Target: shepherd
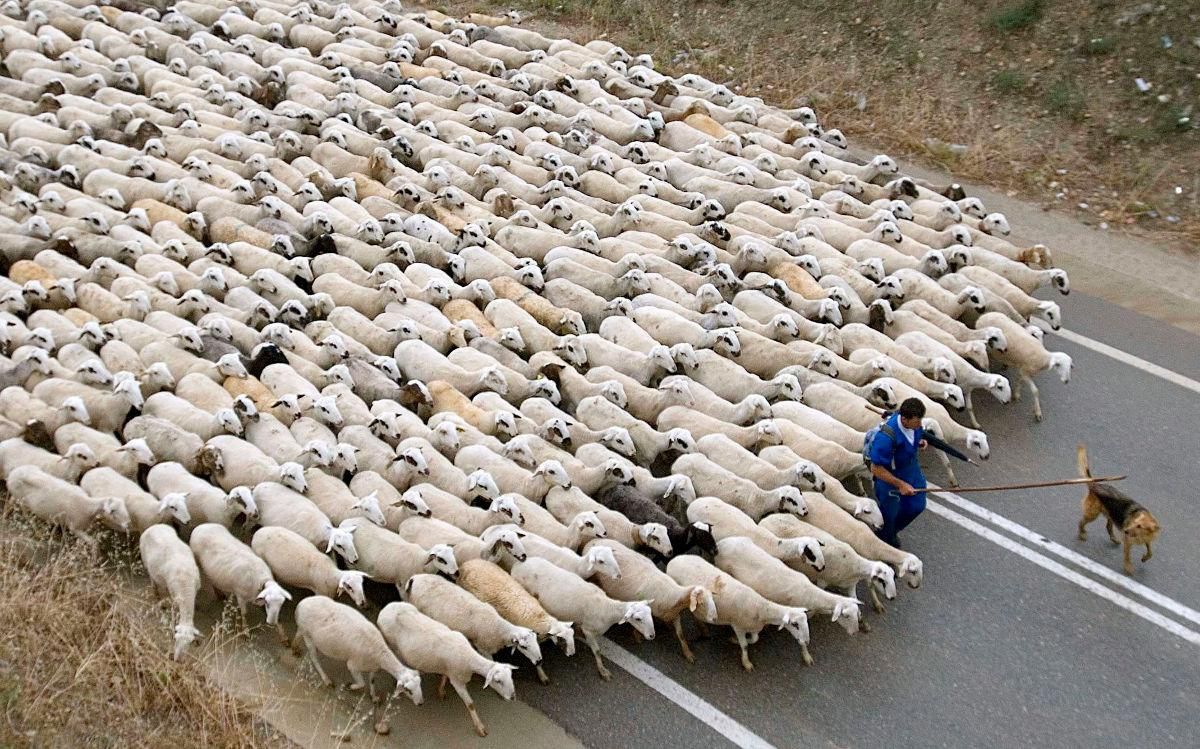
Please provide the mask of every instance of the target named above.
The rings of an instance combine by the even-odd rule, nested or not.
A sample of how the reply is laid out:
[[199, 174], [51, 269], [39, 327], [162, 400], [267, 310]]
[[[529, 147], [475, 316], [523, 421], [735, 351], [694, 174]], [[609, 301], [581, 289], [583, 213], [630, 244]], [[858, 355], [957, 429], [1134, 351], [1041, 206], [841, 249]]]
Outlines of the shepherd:
[[868, 453], [876, 497], [883, 517], [883, 525], [877, 532], [882, 541], [900, 549], [898, 533], [912, 523], [926, 509], [926, 481], [918, 460], [918, 451], [927, 448], [922, 422], [926, 409], [922, 401], [916, 398], [909, 398], [902, 402], [898, 411], [890, 416], [875, 429]]

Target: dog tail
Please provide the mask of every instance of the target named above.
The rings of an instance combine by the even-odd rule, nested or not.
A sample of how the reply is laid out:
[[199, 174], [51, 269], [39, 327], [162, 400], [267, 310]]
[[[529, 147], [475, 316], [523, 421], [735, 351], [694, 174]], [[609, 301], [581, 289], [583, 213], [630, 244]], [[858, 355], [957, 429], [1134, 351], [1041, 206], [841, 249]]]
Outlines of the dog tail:
[[1091, 476], [1086, 447], [1084, 443], [1077, 444], [1077, 464], [1081, 477], [1091, 478]]

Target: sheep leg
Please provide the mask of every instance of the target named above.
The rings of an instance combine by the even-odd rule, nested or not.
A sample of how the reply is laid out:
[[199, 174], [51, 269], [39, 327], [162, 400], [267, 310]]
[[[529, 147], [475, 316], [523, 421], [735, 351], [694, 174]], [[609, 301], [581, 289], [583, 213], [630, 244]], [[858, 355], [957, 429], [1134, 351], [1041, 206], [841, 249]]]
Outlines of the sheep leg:
[[321, 678], [326, 687], [332, 687], [333, 683], [320, 664], [316, 649], [309, 636], [306, 633], [303, 637], [308, 657], [310, 661]]
[[965, 396], [965, 408], [971, 424], [972, 428], [983, 431], [978, 421], [973, 408], [972, 391], [966, 389]]
[[868, 587], [870, 594], [873, 607], [876, 612], [881, 614], [886, 612], [886, 608], [879, 595], [879, 591], [873, 584], [869, 584]]
[[684, 656], [689, 663], [695, 663], [695, 658], [694, 654], [691, 650], [687, 641], [684, 636], [681, 619], [677, 618], [673, 623], [675, 634], [681, 646], [682, 652]]
[[542, 685], [549, 684], [550, 680], [543, 667], [540, 663], [535, 666], [537, 677], [539, 681]]
[[598, 671], [602, 679], [606, 681], [611, 680], [612, 676], [610, 671], [605, 666], [600, 651], [599, 643], [594, 633], [584, 630], [584, 635], [588, 645], [593, 653]]
[[[456, 680], [451, 680], [451, 684], [460, 697], [467, 709], [473, 723], [476, 732], [479, 737], [487, 737], [487, 729], [478, 714], [474, 703], [468, 691], [466, 684], [460, 683]], [[443, 676], [443, 684], [447, 677]]]
[[734, 627], [734, 634], [741, 651], [741, 660], [743, 668], [747, 671], [752, 671], [754, 667], [749, 658], [747, 650], [748, 646], [746, 633]]
[[445, 694], [445, 687], [450, 678], [446, 675], [443, 675], [439, 683], [437, 691], [437, 695], [440, 700], [444, 700], [446, 695]]
[[99, 549], [99, 542], [93, 536], [82, 530], [72, 530], [72, 532], [77, 538], [88, 546], [91, 553], [94, 554], [98, 553]]
[[711, 634], [706, 623], [702, 621], [698, 620], [696, 622], [698, 631], [701, 637], [705, 639], [709, 638]]
[[937, 449], [936, 453], [947, 474], [950, 486], [954, 487], [960, 485], [951, 465], [948, 455], [944, 452]]
[[809, 666], [813, 665], [814, 661], [813, 657], [812, 657], [807, 643], [799, 643], [802, 651], [802, 659], [805, 665]]
[[1022, 375], [1021, 380], [1027, 383], [1032, 394], [1034, 405], [1034, 415], [1035, 421], [1039, 422], [1043, 421], [1043, 417], [1041, 409], [1038, 389], [1032, 379]]

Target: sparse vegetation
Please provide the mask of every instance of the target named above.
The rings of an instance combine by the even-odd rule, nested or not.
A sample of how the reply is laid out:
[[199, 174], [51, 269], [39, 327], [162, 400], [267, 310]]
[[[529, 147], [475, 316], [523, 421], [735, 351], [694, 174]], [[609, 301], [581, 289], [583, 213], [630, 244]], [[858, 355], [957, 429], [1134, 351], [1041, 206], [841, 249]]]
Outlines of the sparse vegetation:
[[1014, 93], [1022, 91], [1028, 86], [1028, 77], [1022, 72], [1015, 70], [1002, 70], [993, 76], [992, 82], [996, 89], [1002, 93]]
[[1032, 25], [1042, 18], [1044, 9], [1044, 0], [1027, 0], [1019, 4], [1004, 8], [990, 15], [988, 22], [990, 26], [1003, 33], [1009, 33]]
[[[1159, 238], [1193, 249], [1200, 239], [1200, 132], [1195, 123], [1200, 101], [1200, 47], [1191, 40], [1197, 17], [1195, 2], [1164, 0], [1129, 21], [1131, 4], [1067, 0], [1052, 3], [997, 0], [983, 4], [913, 0], [903, 3], [850, 4], [823, 0], [802, 4], [773, 0], [596, 0], [454, 0], [430, 4], [451, 13], [520, 9], [530, 27], [582, 41], [600, 37], [655, 57], [657, 68], [669, 73], [696, 72], [781, 106], [813, 105], [827, 126], [841, 128], [858, 147], [952, 166], [956, 175], [1068, 210], [1085, 202], [1084, 221], [1160, 233]], [[952, 160], [939, 158], [928, 142], [962, 145]], [[1126, 211], [1132, 201], [1172, 207], [1163, 213]], [[1137, 92], [1135, 77], [1153, 84], [1150, 95]]]
[[1066, 117], [1073, 120], [1080, 120], [1086, 118], [1086, 103], [1081, 92], [1072, 82], [1064, 80], [1055, 82], [1050, 86], [1045, 95], [1045, 102], [1047, 107], [1052, 113]]
[[137, 564], [137, 549], [123, 540], [112, 540], [99, 559], [71, 536], [57, 537], [45, 526], [9, 510], [0, 515], [0, 747], [271, 747], [288, 745], [256, 717], [254, 707], [235, 700], [207, 680], [203, 663], [191, 658], [177, 664], [169, 659], [168, 612], [149, 598], [128, 574]]

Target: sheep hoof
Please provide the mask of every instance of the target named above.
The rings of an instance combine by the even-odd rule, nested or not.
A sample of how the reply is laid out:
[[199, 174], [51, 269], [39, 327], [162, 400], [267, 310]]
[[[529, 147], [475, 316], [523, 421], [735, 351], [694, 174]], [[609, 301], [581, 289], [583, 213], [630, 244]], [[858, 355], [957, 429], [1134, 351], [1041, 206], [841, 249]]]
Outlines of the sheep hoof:
[[390, 724], [385, 720], [379, 720], [374, 726], [375, 732], [379, 735], [388, 735], [390, 732]]
[[744, 670], [748, 672], [753, 672], [754, 668], [753, 664], [747, 660], [742, 663]]
[[1035, 413], [1034, 416], [1035, 422], [1039, 423], [1043, 421], [1043, 417], [1041, 413]]
[[864, 619], [860, 621], [860, 630], [864, 633], [871, 633], [871, 628], [868, 622]]
[[601, 678], [605, 681], [610, 681], [612, 677], [611, 673], [607, 668], [599, 670], [599, 674]]

